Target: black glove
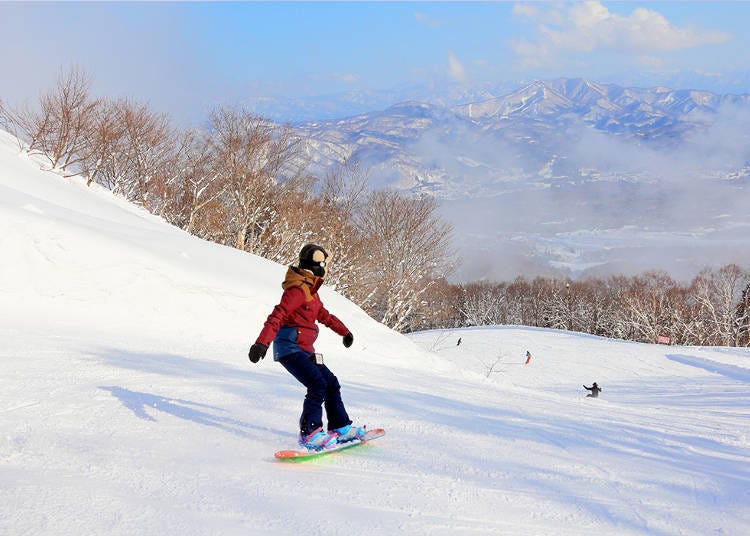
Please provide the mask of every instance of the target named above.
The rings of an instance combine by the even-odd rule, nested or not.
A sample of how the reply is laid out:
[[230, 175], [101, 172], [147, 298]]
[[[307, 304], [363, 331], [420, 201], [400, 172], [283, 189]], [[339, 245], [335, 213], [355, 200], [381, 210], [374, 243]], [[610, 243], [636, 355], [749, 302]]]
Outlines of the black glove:
[[249, 360], [254, 363], [256, 363], [260, 360], [263, 359], [268, 349], [268, 347], [260, 343], [255, 342], [250, 348], [248, 354]]
[[343, 345], [347, 348], [351, 347], [353, 343], [354, 337], [353, 339], [353, 334], [350, 332], [343, 337]]

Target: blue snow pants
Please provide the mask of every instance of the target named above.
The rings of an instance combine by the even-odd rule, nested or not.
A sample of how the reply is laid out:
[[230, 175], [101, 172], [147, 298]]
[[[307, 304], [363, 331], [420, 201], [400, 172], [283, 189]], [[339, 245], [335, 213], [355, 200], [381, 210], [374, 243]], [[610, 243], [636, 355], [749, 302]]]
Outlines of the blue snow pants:
[[317, 365], [307, 352], [297, 352], [280, 358], [279, 363], [308, 389], [304, 400], [302, 414], [300, 418], [300, 430], [305, 436], [322, 425], [322, 413], [324, 404], [328, 423], [328, 430], [338, 429], [351, 423], [340, 395], [340, 385], [336, 377], [324, 364]]

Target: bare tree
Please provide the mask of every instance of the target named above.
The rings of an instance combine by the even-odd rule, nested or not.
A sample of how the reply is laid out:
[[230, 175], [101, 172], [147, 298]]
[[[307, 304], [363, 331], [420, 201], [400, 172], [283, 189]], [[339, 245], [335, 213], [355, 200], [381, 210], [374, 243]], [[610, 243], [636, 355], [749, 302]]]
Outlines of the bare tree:
[[735, 313], [736, 322], [739, 328], [738, 338], [738, 345], [745, 346], [750, 346], [750, 279], [749, 279], [743, 291]]
[[122, 99], [117, 101], [103, 102], [93, 114], [86, 129], [80, 153], [82, 169], [88, 176], [89, 183], [95, 181], [122, 195], [127, 199], [140, 204], [154, 213], [161, 213], [169, 183], [175, 180], [175, 167], [180, 146], [176, 132], [170, 127], [167, 115], [152, 112], [146, 105]]
[[113, 189], [117, 183], [119, 168], [116, 164], [118, 155], [124, 151], [124, 142], [125, 132], [120, 113], [120, 102], [104, 101], [93, 111], [81, 149], [81, 164], [83, 174], [87, 176], [87, 185], [95, 182]]
[[370, 169], [364, 169], [358, 160], [346, 160], [333, 166], [326, 171], [321, 190], [320, 195], [324, 203], [329, 206], [334, 206], [341, 211], [344, 217], [352, 218], [358, 205], [367, 193], [370, 174]]
[[81, 162], [86, 132], [90, 127], [94, 112], [100, 104], [100, 100], [92, 99], [89, 92], [91, 83], [90, 78], [79, 68], [71, 68], [65, 73], [61, 73], [53, 90], [40, 98], [40, 110], [35, 122], [37, 127], [30, 143], [30, 150], [40, 152], [48, 158], [52, 168], [65, 172], [72, 166]]
[[123, 125], [126, 132], [129, 179], [125, 184], [130, 187], [132, 194], [128, 198], [135, 199], [143, 206], [156, 214], [162, 199], [158, 194], [173, 177], [174, 151], [178, 148], [176, 133], [171, 127], [167, 116], [150, 110], [146, 105], [133, 103], [126, 101], [123, 108]]
[[750, 274], [733, 263], [716, 270], [706, 269], [699, 274], [693, 282], [691, 289], [692, 294], [699, 306], [701, 320], [709, 340], [714, 344], [733, 346], [739, 345], [746, 323], [746, 318], [737, 315], [738, 309], [746, 283], [750, 278]]
[[[461, 287], [448, 283], [445, 278], [438, 278], [423, 296], [418, 311], [418, 317], [414, 323], [414, 329], [457, 328], [467, 324], [459, 308], [462, 303]], [[497, 309], [503, 310], [502, 306]], [[495, 323], [505, 323], [499, 321]]]
[[212, 113], [210, 119], [210, 136], [214, 160], [213, 172], [224, 187], [226, 198], [226, 230], [234, 236], [233, 246], [253, 253], [259, 248], [261, 240], [275, 216], [272, 206], [275, 188], [279, 181], [300, 175], [302, 170], [294, 166], [300, 161], [295, 157], [299, 146], [299, 139], [295, 137], [289, 127], [281, 127], [243, 110], [221, 108]]
[[47, 132], [49, 128], [47, 124], [52, 118], [43, 116], [37, 111], [33, 110], [27, 105], [21, 108], [14, 109], [0, 102], [0, 127], [13, 134], [19, 141], [19, 149], [26, 149], [31, 151], [33, 146], [37, 148], [39, 137]]
[[273, 196], [268, 203], [269, 216], [263, 234], [258, 235], [258, 244], [255, 253], [269, 259], [285, 264], [295, 263], [301, 245], [310, 242], [328, 241], [328, 236], [325, 230], [327, 216], [320, 201], [313, 193], [314, 178], [305, 174], [283, 180], [276, 185]]
[[180, 135], [178, 149], [175, 154], [174, 167], [175, 171], [174, 180], [168, 183], [168, 191], [165, 197], [165, 217], [188, 232], [209, 239], [211, 238], [211, 225], [206, 224], [211, 219], [207, 213], [221, 211], [218, 201], [224, 193], [226, 185], [218, 181], [212, 165], [213, 157], [211, 143], [206, 134], [193, 130], [187, 130]]
[[419, 305], [422, 296], [435, 280], [451, 272], [453, 259], [449, 248], [451, 227], [436, 216], [437, 203], [434, 199], [423, 197], [411, 198], [395, 191], [379, 191], [370, 194], [357, 215], [357, 225], [363, 235], [367, 237], [366, 246], [370, 256], [371, 293], [364, 306], [377, 319], [396, 330], [404, 330], [408, 328], [411, 316]]
[[100, 100], [91, 98], [89, 91], [91, 82], [88, 76], [79, 68], [71, 68], [66, 72], [60, 72], [54, 88], [40, 97], [37, 110], [32, 110], [27, 107], [14, 111], [2, 106], [0, 110], [0, 122], [20, 139], [26, 141], [29, 152], [41, 154], [49, 160], [51, 168], [57, 169], [65, 174], [78, 172], [74, 167], [81, 162], [86, 132], [89, 128], [95, 111], [100, 104]]
[[634, 330], [636, 339], [645, 342], [654, 342], [659, 335], [672, 335], [675, 322], [675, 312], [679, 294], [674, 280], [665, 273], [652, 271], [633, 279], [632, 284], [624, 296], [624, 305], [628, 315], [628, 322]]
[[26, 110], [14, 110], [0, 99], [0, 128], [10, 133], [16, 138], [21, 151], [24, 147], [24, 139], [27, 137], [24, 133], [28, 130], [25, 125], [27, 119], [31, 114]]
[[460, 286], [462, 298], [458, 307], [464, 319], [466, 325], [474, 326], [498, 324], [506, 322], [506, 303], [505, 286], [486, 282], [479, 282]]
[[362, 167], [358, 161], [347, 160], [327, 171], [322, 184], [317, 208], [324, 217], [320, 224], [322, 235], [326, 237], [333, 260], [332, 269], [328, 276], [329, 283], [344, 295], [358, 303], [365, 302], [368, 294], [367, 285], [369, 262], [366, 240], [354, 225], [355, 214], [366, 196], [370, 172]]
[[547, 279], [546, 281], [539, 278], [537, 282], [544, 281], [546, 289], [542, 292], [538, 293], [539, 299], [542, 301], [545, 312], [545, 326], [557, 329], [574, 330], [575, 294], [571, 292], [571, 280], [569, 279], [558, 281]]

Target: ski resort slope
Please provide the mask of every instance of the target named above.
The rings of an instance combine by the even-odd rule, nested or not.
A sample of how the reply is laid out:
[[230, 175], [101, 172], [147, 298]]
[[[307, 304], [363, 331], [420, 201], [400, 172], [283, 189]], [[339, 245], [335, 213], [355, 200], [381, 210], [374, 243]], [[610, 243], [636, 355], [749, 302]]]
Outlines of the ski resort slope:
[[[340, 379], [348, 409], [355, 421], [385, 428], [388, 435], [369, 444], [302, 464], [274, 461], [273, 452], [293, 446], [304, 389], [269, 357], [253, 366], [245, 354], [280, 295], [285, 268], [246, 253], [198, 240], [95, 186], [39, 170], [39, 163], [20, 152], [14, 137], [0, 134], [0, 535], [22, 535], [445, 534], [746, 534], [750, 529], [750, 349], [652, 346], [524, 327], [496, 327], [399, 335], [376, 323], [332, 289], [322, 289], [323, 302], [355, 333], [354, 347], [345, 349], [336, 335], [323, 328], [317, 346]], [[597, 381], [603, 390], [599, 399], [587, 399], [582, 385]], [[523, 365], [527, 349], [533, 360]]]

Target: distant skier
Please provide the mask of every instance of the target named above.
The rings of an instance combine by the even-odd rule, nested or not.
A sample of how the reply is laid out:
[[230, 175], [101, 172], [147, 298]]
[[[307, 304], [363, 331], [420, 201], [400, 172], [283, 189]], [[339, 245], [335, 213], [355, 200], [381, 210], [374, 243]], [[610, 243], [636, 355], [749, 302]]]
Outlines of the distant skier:
[[[300, 250], [298, 267], [290, 266], [282, 284], [283, 292], [280, 302], [269, 315], [256, 341], [250, 348], [248, 355], [251, 362], [256, 363], [266, 355], [270, 342], [274, 342], [273, 357], [307, 389], [299, 424], [300, 428], [299, 445], [316, 450], [335, 444], [363, 438], [365, 432], [363, 427], [353, 426], [341, 398], [340, 385], [336, 377], [323, 362], [321, 354], [316, 354], [313, 346], [319, 331], [316, 320], [343, 337], [343, 345], [348, 348], [353, 344], [353, 334], [340, 320], [325, 309], [318, 293], [327, 272], [328, 253], [320, 246], [308, 243]], [[324, 431], [322, 417], [324, 403], [329, 429]]]
[[462, 342], [462, 340], [460, 337], [457, 342], [457, 346], [460, 346]]
[[583, 387], [587, 390], [592, 392], [586, 396], [589, 397], [597, 398], [599, 394], [602, 390], [597, 384], [598, 383], [594, 382], [591, 387], [586, 387], [584, 384]]
[[525, 364], [529, 364], [530, 361], [532, 357], [531, 353], [527, 349], [526, 355], [526, 359]]

